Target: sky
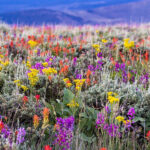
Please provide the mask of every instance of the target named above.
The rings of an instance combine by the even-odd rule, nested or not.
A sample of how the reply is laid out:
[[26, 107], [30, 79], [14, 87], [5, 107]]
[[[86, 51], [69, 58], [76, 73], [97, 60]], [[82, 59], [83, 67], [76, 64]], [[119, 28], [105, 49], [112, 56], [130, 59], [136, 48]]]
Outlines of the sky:
[[[7, 12], [11, 12], [21, 10], [37, 8], [52, 8], [56, 9], [63, 8], [64, 5], [66, 9], [68, 6], [68, 9], [72, 8], [73, 9], [90, 9], [94, 7], [98, 7], [112, 5], [123, 3], [125, 3], [135, 1], [140, 1], [138, 0], [0, 0], [0, 13]], [[72, 7], [73, 6], [75, 7]]]

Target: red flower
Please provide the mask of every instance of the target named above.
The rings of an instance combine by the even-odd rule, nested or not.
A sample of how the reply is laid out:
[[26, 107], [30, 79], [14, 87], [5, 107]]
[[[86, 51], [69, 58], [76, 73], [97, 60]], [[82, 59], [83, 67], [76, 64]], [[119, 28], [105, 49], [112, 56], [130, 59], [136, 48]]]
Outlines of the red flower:
[[146, 135], [146, 138], [149, 142], [150, 140], [150, 130], [149, 130]]
[[103, 147], [101, 148], [99, 149], [101, 150], [106, 150], [108, 149]]
[[36, 95], [35, 97], [37, 101], [40, 99], [40, 95]]
[[0, 133], [1, 131], [4, 127], [4, 124], [1, 120], [0, 123]]
[[28, 97], [26, 96], [24, 96], [23, 99], [22, 98], [24, 105], [27, 101], [28, 103]]
[[44, 148], [44, 150], [52, 150], [52, 149], [49, 145], [45, 145]]

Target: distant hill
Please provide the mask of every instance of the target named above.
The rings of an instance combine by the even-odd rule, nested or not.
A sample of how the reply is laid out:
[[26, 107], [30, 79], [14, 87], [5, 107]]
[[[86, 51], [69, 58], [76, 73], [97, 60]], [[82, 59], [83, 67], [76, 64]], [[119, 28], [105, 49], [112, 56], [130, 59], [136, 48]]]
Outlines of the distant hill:
[[[127, 23], [137, 23], [150, 22], [150, 0], [143, 0], [125, 3], [125, 2], [110, 5], [102, 6], [99, 7], [100, 1], [102, 4], [101, 0], [98, 2], [98, 5], [94, 7], [93, 5], [91, 6], [89, 0], [86, 4], [92, 7], [89, 7], [91, 8], [85, 7], [88, 9], [75, 9], [78, 8], [78, 3], [71, 3], [67, 5], [66, 4], [64, 8], [61, 6], [57, 6], [57, 8], [49, 9], [45, 9], [40, 8], [36, 9], [22, 10], [14, 12], [0, 13], [0, 20], [4, 21], [10, 24], [16, 23], [21, 24], [37, 25], [46, 24], [62, 24], [73, 25], [94, 24], [106, 24]], [[92, 4], [96, 3], [96, 0], [91, 2], [93, 3]], [[83, 0], [82, 4], [85, 1]], [[109, 0], [107, 1], [111, 1], [113, 0]], [[116, 2], [116, 0], [113, 1]], [[81, 0], [76, 0], [79, 1]]]
[[82, 18], [75, 16], [70, 15], [63, 12], [47, 9], [34, 9], [32, 10], [28, 10], [15, 12], [9, 13], [4, 13], [0, 14], [0, 20], [1, 20], [10, 24], [18, 24], [25, 25], [23, 24], [32, 25], [51, 24], [66, 24], [75, 25], [84, 24], [84, 22]]

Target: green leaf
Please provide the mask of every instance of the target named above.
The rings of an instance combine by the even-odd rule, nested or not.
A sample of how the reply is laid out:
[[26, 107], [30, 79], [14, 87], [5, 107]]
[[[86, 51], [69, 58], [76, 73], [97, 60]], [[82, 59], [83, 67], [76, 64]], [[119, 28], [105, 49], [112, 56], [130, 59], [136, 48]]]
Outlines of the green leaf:
[[64, 94], [63, 101], [64, 105], [68, 104], [75, 96], [74, 95], [70, 90], [66, 89], [64, 89]]

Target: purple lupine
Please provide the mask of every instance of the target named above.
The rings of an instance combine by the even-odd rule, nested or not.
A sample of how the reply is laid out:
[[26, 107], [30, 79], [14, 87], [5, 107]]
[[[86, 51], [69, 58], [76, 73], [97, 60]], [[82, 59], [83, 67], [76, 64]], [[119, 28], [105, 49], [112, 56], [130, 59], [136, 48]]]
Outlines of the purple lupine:
[[118, 62], [116, 62], [115, 67], [115, 71], [118, 72], [119, 72], [120, 68], [120, 66]]
[[73, 116], [71, 116], [67, 118], [59, 118], [55, 119], [57, 120], [56, 126], [57, 124], [58, 128], [56, 128], [56, 132], [55, 136], [56, 136], [55, 144], [59, 144], [59, 147], [60, 145], [63, 149], [64, 150], [70, 149], [73, 137], [74, 121], [75, 120]]
[[74, 57], [73, 60], [73, 66], [76, 66], [77, 58], [78, 57]]
[[102, 53], [101, 52], [96, 55], [101, 59], [102, 59]]
[[118, 129], [119, 131], [119, 126], [112, 123], [113, 124], [111, 124], [107, 127], [106, 131], [108, 134], [109, 135], [113, 137], [117, 136], [118, 134], [119, 136], [119, 132]]
[[105, 123], [105, 118], [104, 114], [103, 114], [99, 112], [97, 115], [96, 124], [96, 128], [98, 128], [98, 126], [103, 127]]
[[17, 144], [20, 144], [24, 142], [25, 138], [26, 132], [24, 128], [20, 128], [18, 129], [17, 140]]
[[145, 73], [140, 77], [140, 81], [144, 86], [145, 89], [147, 84], [148, 84], [149, 78], [149, 74], [148, 73]]
[[134, 119], [135, 111], [136, 110], [132, 107], [131, 107], [128, 112], [127, 114], [129, 119], [130, 120]]

